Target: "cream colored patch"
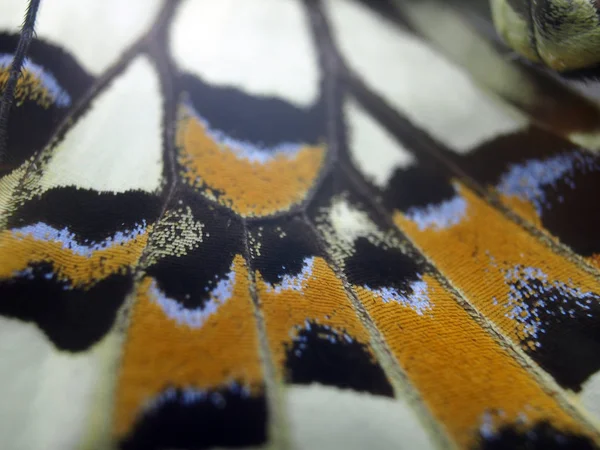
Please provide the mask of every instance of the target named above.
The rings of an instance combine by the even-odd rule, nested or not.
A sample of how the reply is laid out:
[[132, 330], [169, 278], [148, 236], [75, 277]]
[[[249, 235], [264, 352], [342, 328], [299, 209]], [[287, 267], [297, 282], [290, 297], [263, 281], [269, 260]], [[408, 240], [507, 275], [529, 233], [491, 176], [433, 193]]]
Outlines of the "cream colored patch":
[[329, 221], [338, 239], [352, 245], [357, 238], [380, 234], [376, 226], [368, 217], [366, 213], [355, 208], [345, 200], [337, 198], [333, 200], [329, 213]]
[[591, 376], [583, 385], [581, 393], [580, 394], [580, 398], [583, 404], [587, 409], [590, 412], [600, 421], [600, 371]]
[[27, 0], [10, 0], [8, 1], [4, 1], [0, 3], [0, 30], [7, 32], [14, 33], [20, 31], [22, 25], [25, 18], [28, 2]]
[[350, 204], [344, 196], [335, 196], [331, 201], [330, 206], [322, 209], [322, 213], [315, 219], [315, 224], [330, 247], [330, 255], [343, 266], [343, 261], [355, 252], [354, 243], [360, 238], [364, 238], [374, 245], [383, 249], [394, 248], [401, 248], [401, 244], [392, 230], [384, 231], [380, 230], [374, 222], [370, 220], [367, 213]]
[[521, 128], [523, 123], [506, 114], [493, 100], [475, 86], [467, 74], [435, 52], [422, 41], [379, 17], [357, 2], [346, 0], [327, 0], [326, 4], [336, 33], [336, 38], [344, 56], [353, 68], [375, 91], [400, 112], [406, 115], [414, 124], [430, 133], [433, 137], [460, 153], [466, 153], [484, 141]]
[[43, 191], [58, 186], [73, 186], [101, 191], [118, 192], [133, 190], [156, 191], [160, 186], [163, 164], [162, 160], [161, 125], [162, 111], [159, 82], [156, 72], [146, 57], [138, 57], [92, 104], [90, 109], [72, 128], [54, 150], [54, 154], [40, 182]]
[[118, 59], [121, 53], [148, 30], [156, 16], [162, 3], [160, 0], [53, 0], [43, 0], [40, 6], [36, 23], [36, 32], [39, 37], [50, 41], [63, 47], [73, 54], [87, 70], [95, 74], [100, 74]]
[[[61, 450], [79, 448], [91, 426], [107, 429], [110, 411], [102, 397], [109, 397], [104, 381], [111, 378], [106, 372], [107, 357], [114, 358], [119, 341], [113, 333], [86, 352], [77, 354], [57, 351], [40, 330], [33, 324], [0, 317], [0, 415], [0, 448], [15, 450]], [[97, 432], [98, 437], [102, 437], [102, 432]]]
[[345, 111], [349, 127], [349, 145], [351, 157], [355, 166], [370, 181], [384, 190], [396, 170], [406, 168], [415, 162], [414, 156], [406, 149], [379, 124], [354, 101], [348, 100], [345, 106]]
[[15, 190], [26, 171], [28, 163], [26, 163], [0, 179], [0, 228], [4, 227], [10, 213], [12, 196]]
[[287, 403], [291, 426], [291, 434], [295, 449], [301, 450], [306, 449], [386, 450], [390, 449], [423, 450], [435, 448], [429, 434], [420, 422], [415, 413], [406, 402], [352, 391], [312, 384], [308, 386], [295, 386], [287, 388]]
[[186, 2], [178, 9], [171, 31], [171, 50], [178, 65], [184, 70], [197, 75], [209, 83], [239, 88], [253, 95], [280, 97], [301, 106], [312, 105], [318, 94], [318, 73], [316, 56], [310, 34], [310, 28], [300, 2], [289, 0], [195, 0]]

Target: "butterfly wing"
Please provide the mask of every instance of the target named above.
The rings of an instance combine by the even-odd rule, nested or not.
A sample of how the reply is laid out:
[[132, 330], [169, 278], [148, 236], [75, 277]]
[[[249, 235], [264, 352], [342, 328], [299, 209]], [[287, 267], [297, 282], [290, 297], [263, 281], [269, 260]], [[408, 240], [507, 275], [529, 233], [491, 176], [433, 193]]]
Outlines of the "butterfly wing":
[[[535, 121], [526, 109], [479, 87], [467, 70], [404, 25], [419, 18], [409, 12], [350, 1], [281, 1], [93, 2], [44, 0], [36, 16], [36, 38], [31, 40], [8, 117], [0, 191], [0, 372], [3, 401], [0, 434], [4, 447], [18, 449], [292, 447], [303, 448], [490, 448], [597, 447], [598, 313], [600, 251], [595, 233], [600, 218], [592, 207], [599, 165], [593, 152], [573, 144], [572, 136]], [[17, 48], [25, 1], [2, 5], [0, 80], [5, 83]]]

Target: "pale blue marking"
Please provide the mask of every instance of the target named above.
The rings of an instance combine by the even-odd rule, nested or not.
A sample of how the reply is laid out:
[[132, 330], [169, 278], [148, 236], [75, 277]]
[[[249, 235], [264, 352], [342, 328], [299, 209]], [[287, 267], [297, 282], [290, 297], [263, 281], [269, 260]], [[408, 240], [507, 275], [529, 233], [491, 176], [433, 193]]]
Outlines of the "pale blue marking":
[[482, 422], [479, 428], [482, 437], [487, 440], [493, 439], [496, 435], [496, 428], [494, 424], [494, 417], [490, 412], [485, 412], [482, 418]]
[[198, 121], [205, 127], [207, 135], [215, 141], [229, 148], [239, 159], [243, 159], [250, 162], [256, 162], [264, 165], [274, 160], [278, 155], [282, 155], [291, 160], [295, 159], [305, 144], [288, 142], [278, 144], [274, 147], [269, 148], [259, 143], [254, 143], [233, 138], [222, 131], [211, 127], [207, 120], [203, 117], [194, 109], [192, 105], [188, 104], [188, 107]]
[[[48, 91], [53, 99], [54, 105], [61, 107], [67, 107], [71, 105], [71, 99], [68, 93], [63, 89], [61, 87], [55, 77], [41, 66], [32, 62], [29, 58], [25, 58], [22, 68], [31, 72], [41, 83]], [[0, 53], [0, 68], [5, 69], [9, 68], [11, 66], [13, 59], [13, 55], [5, 53]]]
[[438, 230], [448, 228], [458, 224], [466, 214], [467, 204], [463, 197], [458, 194], [455, 197], [437, 204], [431, 204], [420, 208], [412, 207], [405, 213], [409, 219], [417, 224], [420, 231], [432, 228]]
[[16, 278], [23, 278], [27, 279], [32, 280], [35, 278], [32, 267], [28, 267], [24, 269], [19, 271], [14, 271], [13, 273], [13, 277]]
[[[295, 351], [295, 355], [299, 357], [301, 356], [301, 352], [307, 348], [308, 337], [300, 334], [302, 330], [310, 331], [312, 328], [311, 324], [308, 319], [305, 319], [304, 326], [295, 326], [294, 329], [298, 330], [296, 335], [290, 330], [290, 335], [294, 341], [299, 342], [298, 348], [300, 349]], [[340, 343], [343, 338], [348, 343], [353, 343], [354, 339], [345, 332], [332, 327], [328, 325], [321, 325], [325, 330], [332, 333], [326, 336], [319, 335], [320, 339], [325, 339], [334, 344]]]
[[403, 291], [399, 292], [397, 289], [385, 287], [377, 289], [372, 289], [366, 285], [363, 287], [381, 298], [385, 303], [396, 302], [412, 309], [420, 315], [423, 315], [423, 312], [431, 308], [430, 299], [428, 295], [428, 287], [426, 282], [419, 277], [419, 280], [410, 283], [410, 290], [413, 291], [409, 294]]
[[152, 295], [153, 301], [159, 305], [167, 317], [177, 322], [178, 325], [185, 325], [191, 328], [197, 329], [202, 327], [211, 315], [212, 315], [225, 303], [232, 297], [235, 280], [235, 272], [232, 265], [231, 271], [227, 275], [225, 279], [220, 280], [210, 293], [210, 299], [204, 303], [202, 307], [191, 309], [185, 307], [175, 300], [168, 297], [158, 288], [157, 283], [153, 280], [150, 287], [150, 291]]
[[60, 243], [63, 249], [67, 249], [76, 254], [82, 256], [91, 257], [97, 251], [125, 244], [135, 239], [146, 231], [146, 222], [143, 220], [141, 225], [137, 224], [132, 230], [118, 231], [112, 236], [98, 243], [92, 242], [87, 245], [77, 242], [77, 236], [66, 227], [60, 230], [53, 227], [42, 222], [20, 228], [16, 228], [11, 230], [13, 236], [17, 238], [33, 237], [35, 240], [45, 242], [55, 242]]
[[303, 262], [303, 266], [300, 273], [296, 276], [284, 275], [281, 282], [275, 285], [265, 282], [267, 288], [267, 292], [275, 292], [277, 295], [284, 291], [291, 290], [302, 292], [304, 283], [313, 275], [314, 257], [306, 257]]
[[[542, 321], [539, 316], [543, 312], [553, 317], [562, 316], [574, 319], [576, 311], [590, 311], [592, 301], [600, 301], [600, 296], [593, 292], [587, 292], [559, 281], [552, 281], [548, 279], [548, 275], [539, 268], [521, 266], [517, 264], [514, 268], [504, 271], [504, 278], [509, 288], [508, 298], [504, 306], [508, 311], [505, 316], [521, 323], [524, 327], [524, 334], [534, 339], [534, 345], [541, 348], [541, 344], [537, 340], [541, 334], [545, 334], [548, 321]], [[530, 285], [531, 281], [537, 281], [541, 284], [537, 286]], [[568, 304], [568, 309], [557, 305]], [[530, 305], [524, 302], [525, 298], [529, 299]], [[546, 306], [554, 306], [554, 310]], [[585, 299], [585, 304], [580, 301]], [[558, 296], [554, 292], [558, 291]]]
[[[541, 215], [543, 207], [550, 208], [551, 204], [547, 201], [543, 188], [549, 186], [556, 187], [557, 182], [562, 180], [572, 189], [576, 189], [572, 178], [577, 170], [585, 173], [589, 171], [598, 171], [600, 167], [591, 155], [584, 155], [578, 152], [560, 154], [544, 160], [535, 159], [529, 160], [522, 164], [510, 166], [509, 170], [502, 176], [496, 190], [505, 195], [518, 197], [522, 200], [532, 202], [538, 215]], [[558, 201], [562, 203], [564, 197], [559, 197]]]
[[[177, 403], [184, 406], [192, 406], [199, 403], [206, 402], [211, 402], [215, 407], [222, 408], [226, 406], [226, 400], [221, 392], [212, 392], [209, 390], [200, 389], [192, 387], [186, 387], [181, 389], [177, 389], [173, 387], [169, 387], [154, 398], [146, 403], [144, 407], [144, 411], [151, 411], [159, 409], [167, 403]], [[245, 399], [250, 397], [250, 389], [246, 386], [242, 386], [235, 382], [232, 382], [227, 385], [223, 386], [223, 388]]]

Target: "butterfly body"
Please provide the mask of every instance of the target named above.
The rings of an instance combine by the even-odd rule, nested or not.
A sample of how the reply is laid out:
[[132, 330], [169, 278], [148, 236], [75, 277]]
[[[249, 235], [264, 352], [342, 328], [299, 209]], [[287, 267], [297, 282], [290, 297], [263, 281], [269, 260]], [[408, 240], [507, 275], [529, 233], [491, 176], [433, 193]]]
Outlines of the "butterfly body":
[[582, 69], [598, 65], [600, 61], [600, 5], [594, 0], [578, 0], [574, 1], [560, 0], [492, 0], [491, 3], [495, 24], [501, 35], [518, 53], [533, 61], [539, 62], [553, 69], [561, 72]]

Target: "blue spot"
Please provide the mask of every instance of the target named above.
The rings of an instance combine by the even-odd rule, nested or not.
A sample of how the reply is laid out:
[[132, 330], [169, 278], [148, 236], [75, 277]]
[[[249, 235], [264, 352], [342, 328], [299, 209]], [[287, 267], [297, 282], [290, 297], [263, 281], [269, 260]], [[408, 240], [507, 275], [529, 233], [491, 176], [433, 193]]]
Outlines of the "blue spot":
[[[504, 195], [517, 197], [522, 200], [532, 202], [538, 215], [541, 215], [543, 208], [551, 208], [551, 204], [547, 199], [543, 188], [549, 186], [556, 188], [557, 181], [564, 181], [572, 190], [576, 187], [572, 178], [576, 171], [583, 173], [598, 171], [600, 167], [596, 161], [591, 155], [587, 155], [577, 152], [560, 154], [544, 160], [533, 159], [521, 164], [512, 164], [507, 172], [502, 176], [497, 186], [498, 191]], [[562, 203], [565, 199], [560, 195], [557, 200]]]
[[[144, 408], [147, 411], [157, 410], [167, 403], [177, 403], [184, 406], [189, 406], [208, 401], [219, 408], [224, 408], [226, 405], [226, 400], [222, 393], [192, 387], [188, 387], [177, 389], [173, 387], [169, 387], [147, 403]], [[224, 386], [224, 389], [234, 394], [238, 394], [243, 398], [248, 398], [251, 392], [247, 386], [242, 386], [235, 382], [232, 382]]]
[[[511, 269], [504, 270], [504, 278], [509, 288], [507, 300], [504, 306], [507, 310], [505, 316], [522, 324], [525, 337], [531, 340], [538, 349], [541, 345], [537, 340], [541, 334], [545, 334], [550, 319], [561, 317], [574, 318], [577, 312], [586, 312], [589, 318], [591, 309], [590, 302], [600, 300], [600, 296], [593, 292], [584, 291], [578, 288], [560, 281], [549, 280], [547, 274], [538, 268], [517, 265]], [[561, 304], [566, 304], [570, 307], [566, 310]]]
[[274, 292], [277, 294], [287, 290], [292, 290], [302, 292], [304, 283], [313, 275], [314, 257], [308, 257], [304, 259], [302, 268], [300, 274], [295, 276], [285, 275], [280, 283], [273, 285], [266, 283], [267, 287], [267, 292]]
[[180, 325], [186, 325], [191, 328], [201, 328], [211, 315], [217, 312], [220, 306], [227, 302], [232, 297], [235, 281], [235, 274], [232, 263], [231, 270], [225, 279], [219, 281], [210, 294], [210, 299], [204, 303], [202, 307], [191, 309], [185, 307], [179, 302], [166, 296], [158, 287], [154, 279], [150, 286], [150, 291], [152, 295], [153, 301], [159, 305], [167, 317], [174, 320]]
[[405, 213], [409, 219], [417, 224], [420, 231], [430, 228], [439, 230], [451, 227], [458, 224], [462, 220], [466, 213], [467, 205], [465, 199], [457, 193], [457, 195], [451, 199], [437, 204], [431, 204], [421, 208], [412, 207]]
[[383, 287], [384, 288], [373, 289], [366, 285], [363, 287], [382, 299], [385, 303], [396, 302], [412, 309], [419, 315], [423, 315], [423, 312], [431, 308], [430, 299], [428, 295], [428, 287], [426, 282], [424, 282], [419, 275], [419, 280], [411, 283], [409, 288], [405, 291], [399, 291], [393, 288]]
[[70, 251], [76, 255], [90, 257], [97, 251], [125, 244], [135, 239], [146, 231], [146, 222], [142, 220], [142, 224], [136, 224], [133, 230], [118, 231], [112, 236], [98, 243], [94, 242], [85, 245], [78, 242], [75, 234], [71, 232], [66, 227], [60, 230], [50, 226], [42, 222], [20, 228], [16, 228], [11, 230], [13, 236], [17, 238], [33, 237], [36, 240], [44, 242], [56, 242], [61, 244], [62, 248]]

